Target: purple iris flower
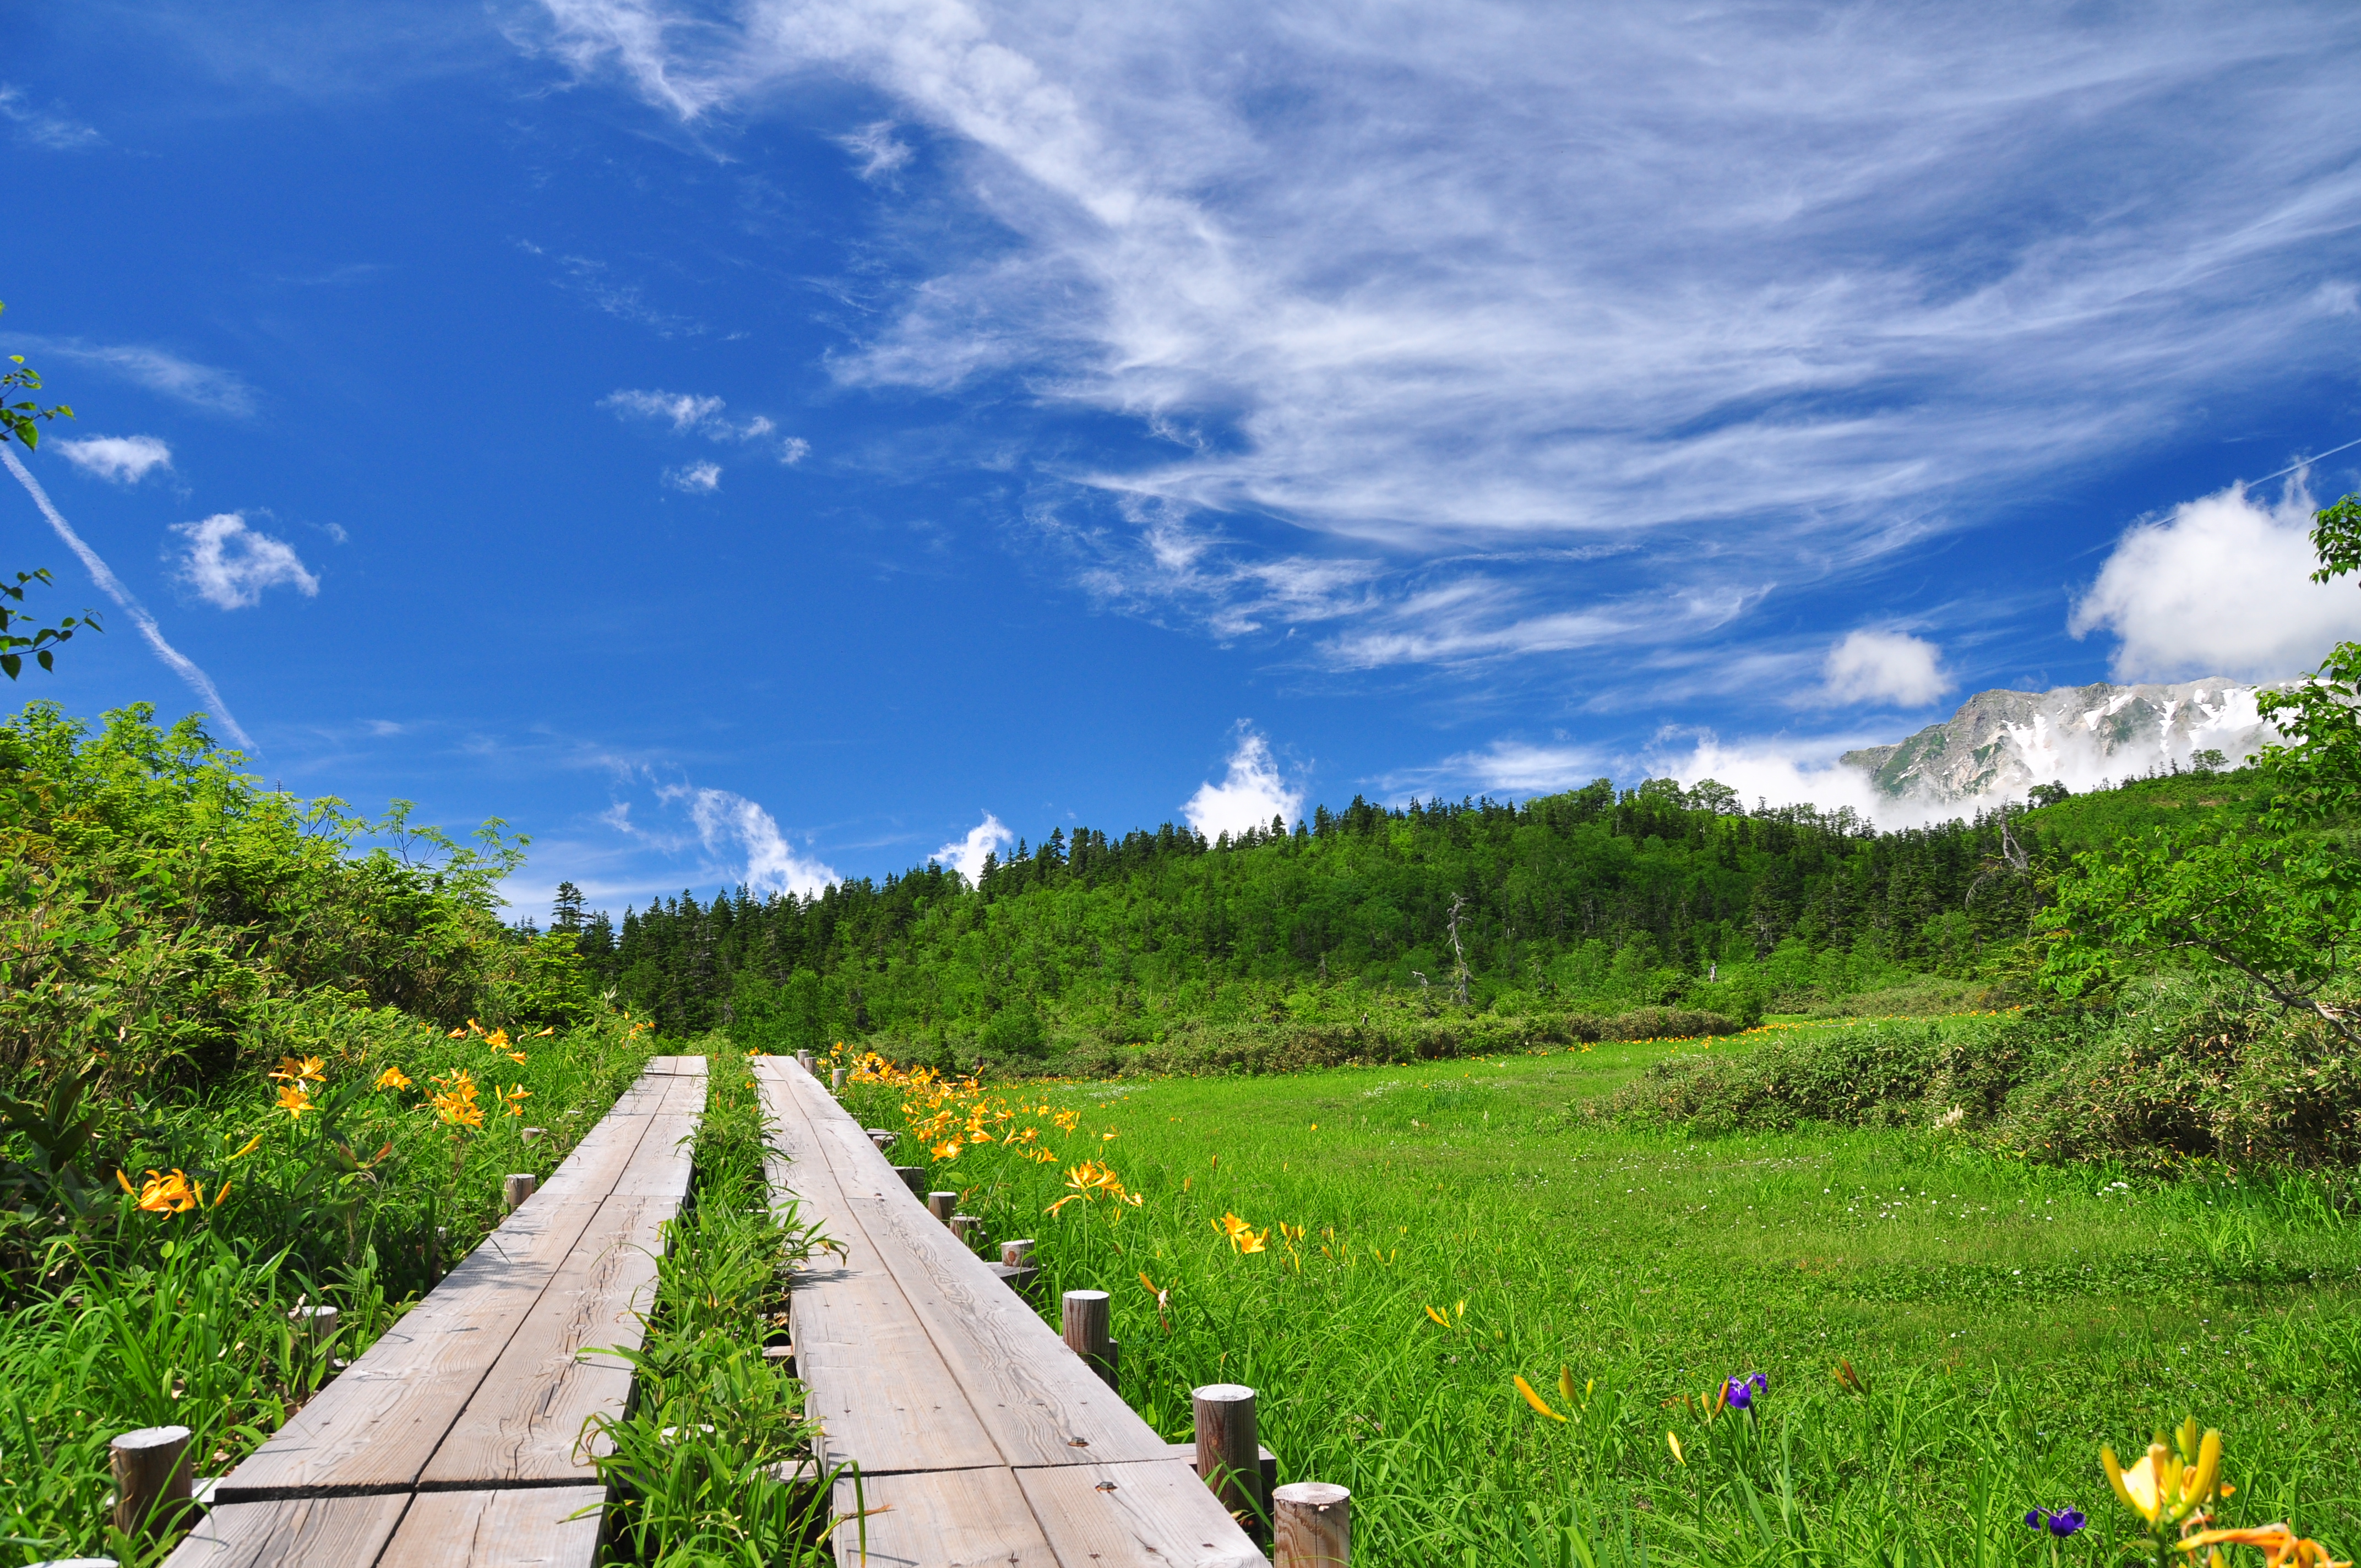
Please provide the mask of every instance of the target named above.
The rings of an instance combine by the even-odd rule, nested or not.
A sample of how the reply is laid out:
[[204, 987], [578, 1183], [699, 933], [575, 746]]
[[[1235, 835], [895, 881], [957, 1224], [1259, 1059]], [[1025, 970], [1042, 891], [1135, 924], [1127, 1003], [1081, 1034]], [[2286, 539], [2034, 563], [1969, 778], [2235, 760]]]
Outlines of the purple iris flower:
[[1727, 1380], [1724, 1392], [1724, 1401], [1729, 1407], [1742, 1410], [1751, 1409], [1755, 1395], [1763, 1391], [1767, 1386], [1766, 1378], [1759, 1373], [1748, 1377], [1733, 1377]]
[[2085, 1515], [2078, 1508], [2065, 1508], [2055, 1511], [2038, 1508], [2030, 1511], [2025, 1518], [2028, 1527], [2037, 1530], [2047, 1530], [2052, 1536], [2061, 1538], [2070, 1537], [2082, 1530], [2087, 1522]]

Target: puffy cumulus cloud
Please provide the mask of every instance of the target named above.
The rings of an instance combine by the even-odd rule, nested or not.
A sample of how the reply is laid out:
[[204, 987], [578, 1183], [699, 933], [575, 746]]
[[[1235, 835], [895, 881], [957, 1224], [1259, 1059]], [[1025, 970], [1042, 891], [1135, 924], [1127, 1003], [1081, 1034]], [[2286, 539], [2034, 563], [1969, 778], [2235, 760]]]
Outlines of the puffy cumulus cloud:
[[2361, 596], [2348, 580], [2321, 586], [2308, 580], [2316, 562], [2309, 538], [2313, 502], [2300, 485], [2290, 484], [2275, 505], [2259, 502], [2241, 484], [2174, 508], [2161, 519], [2137, 523], [2121, 536], [2091, 587], [2073, 606], [2068, 628], [2078, 638], [2103, 630], [2119, 639], [2109, 666], [2118, 681], [2169, 680], [2212, 674], [2257, 679], [2283, 678], [2315, 666], [2337, 641], [2361, 636]]
[[1014, 842], [1015, 835], [988, 810], [980, 824], [970, 829], [963, 839], [945, 844], [930, 858], [964, 877], [972, 885], [979, 880], [985, 856]]
[[77, 467], [95, 477], [121, 484], [137, 483], [152, 471], [171, 468], [170, 447], [163, 441], [151, 435], [98, 436], [83, 439], [60, 439], [52, 443], [57, 450]]
[[222, 513], [172, 529], [189, 542], [178, 564], [178, 576], [204, 600], [226, 610], [258, 605], [264, 591], [274, 587], [291, 587], [307, 597], [316, 596], [320, 584], [289, 543], [249, 528], [241, 513]]
[[703, 845], [709, 852], [733, 846], [745, 856], [742, 880], [753, 888], [802, 896], [813, 895], [840, 879], [830, 867], [798, 853], [789, 845], [772, 815], [755, 802], [730, 792], [713, 788], [697, 788], [689, 793], [690, 816]]
[[1826, 697], [1834, 703], [1884, 702], [1908, 707], [1925, 707], [1953, 688], [1955, 683], [1941, 666], [1939, 648], [1928, 641], [1905, 633], [1855, 630], [1831, 648], [1823, 665]]
[[688, 494], [709, 494], [718, 489], [722, 471], [719, 465], [710, 461], [701, 460], [664, 471], [664, 480], [671, 488]]
[[1235, 836], [1250, 828], [1268, 830], [1275, 817], [1292, 822], [1301, 815], [1303, 792], [1286, 784], [1265, 738], [1241, 724], [1238, 739], [1230, 757], [1224, 779], [1220, 784], [1203, 783], [1181, 807], [1191, 827], [1210, 839], [1225, 831]]

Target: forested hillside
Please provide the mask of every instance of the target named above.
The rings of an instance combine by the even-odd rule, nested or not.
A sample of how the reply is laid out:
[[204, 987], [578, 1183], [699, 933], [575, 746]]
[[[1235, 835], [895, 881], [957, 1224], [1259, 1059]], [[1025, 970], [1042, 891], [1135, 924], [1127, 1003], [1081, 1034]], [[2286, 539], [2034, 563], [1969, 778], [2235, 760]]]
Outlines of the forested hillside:
[[[1837, 996], [1919, 975], [1983, 974], [2027, 931], [2035, 883], [2008, 852], [1998, 817], [1894, 833], [1807, 806], [1743, 810], [1722, 786], [1657, 780], [1621, 793], [1602, 781], [1515, 806], [1487, 799], [1382, 808], [1357, 798], [1343, 811], [1213, 842], [1172, 826], [1123, 835], [1061, 830], [985, 869], [976, 888], [938, 866], [831, 887], [816, 897], [753, 899], [742, 888], [703, 904], [689, 893], [614, 921], [561, 907], [593, 972], [675, 1032], [734, 1023], [741, 1036], [801, 1047], [876, 1035], [1019, 1055], [1077, 1040], [1150, 1041], [1182, 1021], [1350, 1016], [1377, 1002], [1455, 1003], [1463, 956], [1468, 1004], [1499, 1012], [1589, 1011], [1681, 1003], [1745, 1018], [1779, 1001]], [[2015, 817], [2013, 830], [2028, 865], [2088, 841], [2093, 803], [2084, 797]], [[2182, 775], [2127, 786], [2111, 810], [2141, 814], [2140, 790], [2213, 800], [2236, 793], [2235, 775]]]

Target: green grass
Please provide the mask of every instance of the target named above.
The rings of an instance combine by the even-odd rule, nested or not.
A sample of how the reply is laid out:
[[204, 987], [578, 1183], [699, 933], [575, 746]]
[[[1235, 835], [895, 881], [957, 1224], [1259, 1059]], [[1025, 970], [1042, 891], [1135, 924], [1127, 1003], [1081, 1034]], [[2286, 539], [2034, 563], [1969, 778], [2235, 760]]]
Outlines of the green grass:
[[[1020, 1160], [995, 1141], [936, 1164], [934, 1185], [961, 1187], [994, 1237], [1036, 1236], [1048, 1288], [1114, 1291], [1126, 1399], [1171, 1439], [1188, 1435], [1191, 1387], [1236, 1380], [1260, 1389], [1262, 1431], [1286, 1478], [1328, 1479], [1355, 1490], [1356, 1560], [1386, 1563], [1569, 1563], [1581, 1559], [2036, 1562], [2048, 1551], [2021, 1520], [2027, 1508], [2079, 1504], [2094, 1520], [2079, 1557], [2135, 1536], [2095, 1463], [2103, 1441], [2127, 1456], [2191, 1410], [2228, 1436], [2235, 1521], [2289, 1519], [2340, 1548], [2361, 1544], [2359, 1481], [2345, 1436], [2361, 1393], [2361, 1244], [2323, 1188], [2300, 1179], [2132, 1182], [2100, 1168], [2039, 1168], [1992, 1159], [1936, 1134], [1817, 1129], [1708, 1141], [1578, 1123], [1568, 1105], [1611, 1091], [1678, 1045], [1600, 1045], [1587, 1052], [1251, 1078], [987, 1087], [983, 1102], [1079, 1111], [1071, 1134], [1034, 1110], [993, 1132], [1035, 1127], [1060, 1162]], [[1727, 1417], [1708, 1427], [1678, 1401], [1758, 1369], [1771, 1379], [1760, 1427]], [[1103, 1157], [1143, 1203], [1085, 1200], [1047, 1215], [1076, 1160]], [[1521, 1374], [1559, 1407], [1558, 1369], [1592, 1392], [1565, 1426], [1532, 1413], [1510, 1384]], [[896, 1125], [902, 1095], [864, 1085], [852, 1102], [867, 1124]], [[1268, 1234], [1263, 1253], [1240, 1254], [1220, 1232], [1226, 1212]], [[1865, 1398], [1831, 1379], [1840, 1357], [1869, 1380]], [[1691, 1463], [1675, 1464], [1665, 1432], [1679, 1432]], [[1139, 1275], [1169, 1292], [1162, 1313]]]

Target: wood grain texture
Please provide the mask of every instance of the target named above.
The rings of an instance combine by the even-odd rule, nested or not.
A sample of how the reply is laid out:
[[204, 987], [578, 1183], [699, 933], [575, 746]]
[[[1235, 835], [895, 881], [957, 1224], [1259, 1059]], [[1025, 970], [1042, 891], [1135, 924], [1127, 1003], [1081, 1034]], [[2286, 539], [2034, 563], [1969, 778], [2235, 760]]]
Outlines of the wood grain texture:
[[514, 1485], [595, 1479], [594, 1455], [608, 1451], [603, 1442], [585, 1441], [593, 1416], [621, 1417], [631, 1387], [631, 1365], [615, 1356], [585, 1354], [612, 1347], [637, 1349], [644, 1337], [642, 1315], [653, 1308], [661, 1224], [677, 1212], [677, 1200], [617, 1195], [607, 1200], [444, 1438], [420, 1477], [423, 1487]]
[[362, 1497], [313, 1497], [214, 1507], [167, 1560], [165, 1568], [372, 1568], [411, 1503], [408, 1493]]
[[1187, 1465], [1170, 1459], [1151, 1463], [1017, 1469], [1014, 1473], [1061, 1568], [1268, 1568], [1260, 1552]]
[[783, 1077], [831, 1168], [851, 1212], [901, 1288], [930, 1342], [998, 1449], [1002, 1462], [1017, 1466], [1162, 1460], [1167, 1445], [1030, 1308], [909, 1196], [851, 1117], [810, 1077], [791, 1067]]
[[[1059, 1568], [1056, 1557], [1011, 1471], [997, 1465], [986, 1468], [864, 1477], [857, 1488], [850, 1478], [838, 1481], [833, 1498], [836, 1512], [848, 1520], [836, 1528], [832, 1540], [837, 1568]], [[857, 1521], [849, 1517], [866, 1510], [866, 1517]]]
[[536, 1208], [537, 1199], [521, 1210], [250, 1457], [223, 1479], [215, 1496], [227, 1504], [291, 1496], [409, 1489], [598, 1212], [600, 1201], [578, 1198]]
[[822, 1256], [793, 1277], [789, 1301], [798, 1374], [807, 1387], [807, 1411], [821, 1423], [815, 1448], [826, 1464], [857, 1463], [870, 1474], [995, 1464], [1000, 1455], [846, 1200], [807, 1119], [782, 1080], [786, 1058], [758, 1058], [754, 1065], [774, 1157], [765, 1163], [774, 1191], [793, 1190], [807, 1222], [818, 1220], [844, 1249], [840, 1256]]
[[604, 1489], [597, 1486], [423, 1493], [413, 1499], [377, 1568], [590, 1568], [597, 1559]]

